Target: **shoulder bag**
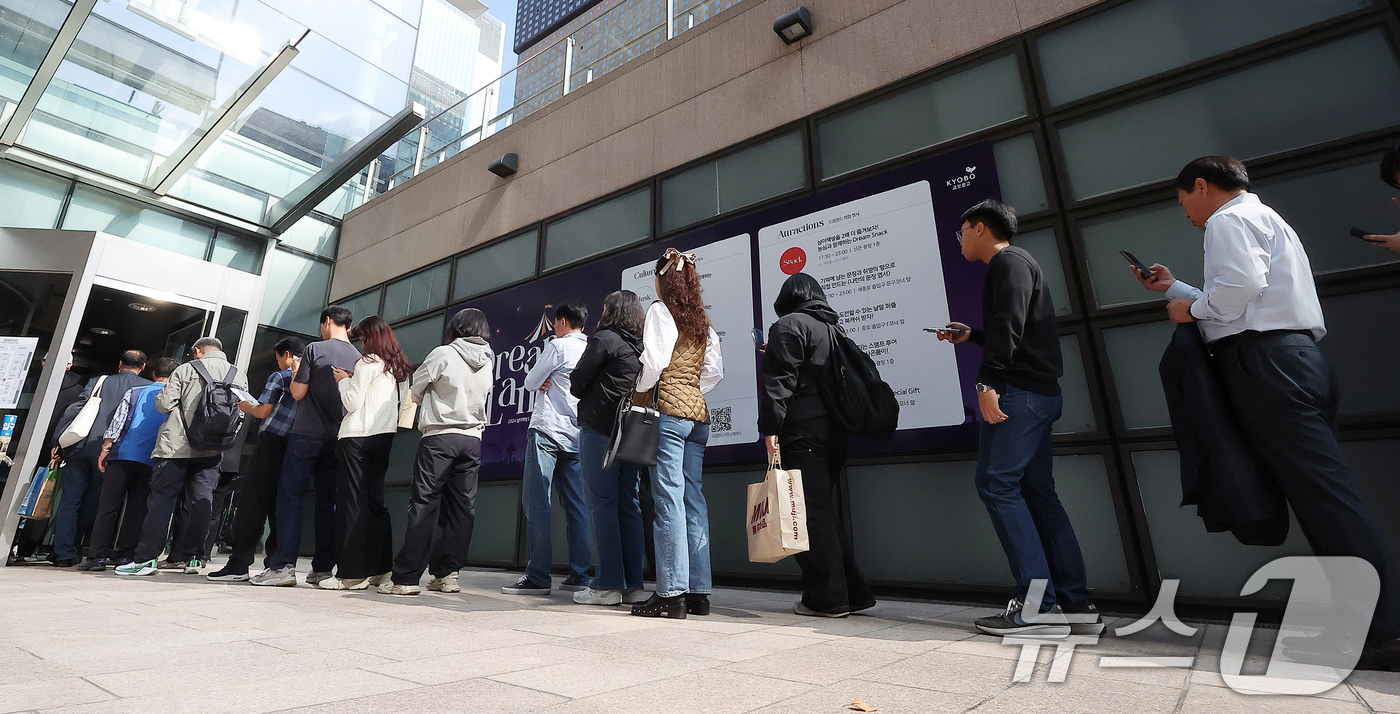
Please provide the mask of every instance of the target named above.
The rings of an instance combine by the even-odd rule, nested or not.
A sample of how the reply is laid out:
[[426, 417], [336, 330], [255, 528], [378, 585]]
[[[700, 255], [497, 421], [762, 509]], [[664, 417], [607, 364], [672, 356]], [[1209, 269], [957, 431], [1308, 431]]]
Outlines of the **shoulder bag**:
[[91, 432], [100, 409], [102, 390], [105, 383], [106, 376], [100, 376], [97, 381], [87, 401], [73, 420], [58, 438], [59, 447], [66, 448], [86, 440]]
[[609, 448], [604, 457], [603, 468], [608, 469], [615, 459], [642, 467], [652, 467], [656, 465], [659, 446], [661, 414], [655, 407], [659, 390], [659, 381], [651, 393], [652, 398], [649, 406], [634, 405], [635, 388], [620, 400]]

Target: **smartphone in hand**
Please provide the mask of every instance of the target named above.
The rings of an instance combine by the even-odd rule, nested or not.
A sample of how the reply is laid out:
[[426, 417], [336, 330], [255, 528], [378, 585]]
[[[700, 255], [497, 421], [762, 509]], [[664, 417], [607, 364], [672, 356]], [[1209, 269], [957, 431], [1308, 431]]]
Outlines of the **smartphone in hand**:
[[1148, 266], [1133, 254], [1125, 250], [1120, 250], [1119, 253], [1131, 264], [1136, 268], [1141, 276], [1145, 280], [1149, 280], [1154, 279], [1155, 275], [1149, 266]]
[[1353, 236], [1369, 243], [1377, 243], [1377, 241], [1366, 238], [1367, 235], [1379, 235], [1374, 232], [1361, 229], [1353, 226], [1348, 233]]
[[762, 330], [758, 328], [753, 328], [751, 334], [754, 344], [756, 350], [763, 351], [765, 343], [764, 335]]

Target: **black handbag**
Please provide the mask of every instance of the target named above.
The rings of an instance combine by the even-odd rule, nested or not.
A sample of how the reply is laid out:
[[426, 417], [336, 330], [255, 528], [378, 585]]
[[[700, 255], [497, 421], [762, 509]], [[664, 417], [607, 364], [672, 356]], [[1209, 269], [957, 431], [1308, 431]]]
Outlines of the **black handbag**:
[[[656, 466], [659, 447], [661, 412], [653, 406], [638, 406], [633, 404], [635, 389], [628, 396], [620, 400], [609, 448], [604, 458], [603, 469], [609, 468], [615, 459], [642, 467]], [[652, 405], [656, 405], [660, 381], [652, 393]]]

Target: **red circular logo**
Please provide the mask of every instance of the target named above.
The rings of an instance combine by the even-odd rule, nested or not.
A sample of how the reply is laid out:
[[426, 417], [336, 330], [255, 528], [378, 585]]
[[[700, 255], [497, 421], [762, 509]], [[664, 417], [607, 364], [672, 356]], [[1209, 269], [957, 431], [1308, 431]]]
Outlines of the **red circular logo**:
[[792, 247], [785, 251], [780, 258], [780, 268], [785, 274], [792, 275], [801, 272], [805, 266], [806, 260], [806, 255], [804, 250], [799, 247]]

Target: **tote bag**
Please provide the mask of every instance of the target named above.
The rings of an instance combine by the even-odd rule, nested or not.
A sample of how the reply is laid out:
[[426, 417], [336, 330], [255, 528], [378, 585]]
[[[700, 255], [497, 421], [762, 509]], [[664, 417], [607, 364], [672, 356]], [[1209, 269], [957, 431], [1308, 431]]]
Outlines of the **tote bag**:
[[749, 561], [761, 563], [774, 563], [793, 554], [810, 550], [802, 481], [799, 470], [782, 470], [779, 455], [772, 455], [764, 481], [748, 485], [747, 493], [748, 519], [747, 530]]
[[70, 424], [59, 437], [58, 442], [60, 447], [66, 448], [84, 440], [89, 436], [101, 406], [101, 392], [107, 376], [100, 376], [94, 386], [89, 398]]
[[[640, 406], [633, 403], [633, 395], [620, 400], [618, 414], [608, 450], [604, 457], [603, 468], [608, 469], [615, 459], [643, 467], [656, 466], [659, 447], [661, 413], [653, 406]], [[653, 391], [650, 404], [655, 405], [660, 383]]]

